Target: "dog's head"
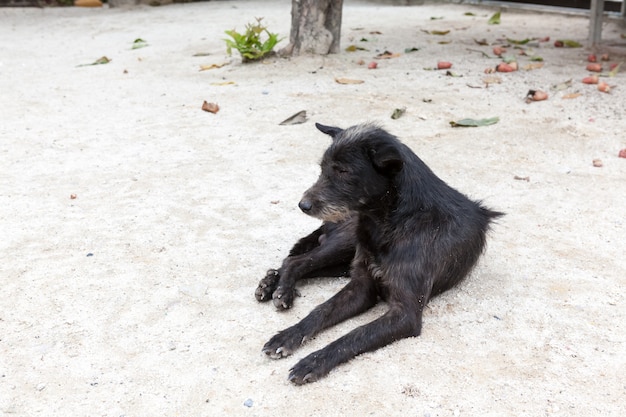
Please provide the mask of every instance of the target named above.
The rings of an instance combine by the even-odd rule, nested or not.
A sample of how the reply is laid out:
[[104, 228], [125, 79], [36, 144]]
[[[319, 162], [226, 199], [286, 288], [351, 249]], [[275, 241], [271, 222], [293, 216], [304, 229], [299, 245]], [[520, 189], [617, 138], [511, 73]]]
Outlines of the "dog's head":
[[402, 170], [404, 164], [400, 142], [393, 136], [374, 124], [363, 124], [344, 129], [316, 124], [319, 130], [331, 136], [333, 141], [324, 154], [321, 163], [321, 172], [317, 181], [304, 195], [298, 206], [306, 213], [323, 220], [335, 222], [343, 220], [353, 212], [375, 211], [388, 209], [394, 200], [396, 191], [393, 180]]

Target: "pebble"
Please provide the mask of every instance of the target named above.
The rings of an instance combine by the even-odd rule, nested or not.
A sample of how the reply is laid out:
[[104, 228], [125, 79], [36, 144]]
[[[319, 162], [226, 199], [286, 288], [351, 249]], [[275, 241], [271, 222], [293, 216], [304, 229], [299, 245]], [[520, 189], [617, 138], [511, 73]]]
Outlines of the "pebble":
[[45, 383], [41, 383], [37, 385], [36, 388], [37, 391], [42, 391], [46, 388], [46, 384]]
[[253, 405], [253, 400], [251, 399], [246, 399], [248, 400], [244, 401], [243, 405], [247, 407], [252, 407]]

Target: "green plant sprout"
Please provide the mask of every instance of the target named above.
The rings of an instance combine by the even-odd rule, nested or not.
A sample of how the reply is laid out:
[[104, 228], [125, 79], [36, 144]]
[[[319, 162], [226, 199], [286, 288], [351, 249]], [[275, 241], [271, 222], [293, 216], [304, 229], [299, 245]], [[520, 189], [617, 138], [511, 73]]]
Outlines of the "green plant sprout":
[[[224, 39], [227, 46], [227, 54], [232, 55], [232, 49], [236, 49], [240, 54], [242, 58], [242, 62], [248, 62], [260, 60], [272, 53], [275, 45], [283, 39], [278, 39], [278, 34], [270, 33], [266, 27], [261, 22], [263, 18], [256, 18], [256, 23], [247, 23], [245, 33], [241, 34], [234, 30], [228, 30], [224, 32], [233, 39]], [[262, 42], [260, 37], [264, 32], [268, 37]]]

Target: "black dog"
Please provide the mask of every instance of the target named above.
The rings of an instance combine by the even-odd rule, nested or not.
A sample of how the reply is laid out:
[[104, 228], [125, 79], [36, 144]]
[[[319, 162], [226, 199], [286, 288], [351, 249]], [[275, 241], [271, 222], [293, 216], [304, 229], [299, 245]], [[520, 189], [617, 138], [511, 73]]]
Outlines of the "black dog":
[[265, 344], [263, 351], [272, 358], [285, 357], [322, 330], [365, 311], [382, 299], [388, 303], [389, 309], [384, 315], [370, 323], [354, 330], [324, 348], [309, 355], [296, 364], [290, 371], [289, 380], [297, 384], [316, 381], [338, 365], [362, 353], [374, 350], [402, 338], [420, 335], [423, 310], [430, 299], [456, 285], [471, 271], [485, 247], [486, 233], [492, 220], [504, 214], [488, 209], [466, 197], [443, 182], [405, 145], [381, 128], [370, 124], [358, 125], [344, 130], [316, 124], [317, 128], [334, 139], [322, 158], [320, 178], [304, 195], [299, 205], [302, 211], [324, 221], [320, 228], [297, 243], [279, 270], [270, 270], [257, 289], [256, 296], [261, 302], [272, 297], [279, 310], [292, 306], [296, 280], [307, 277], [349, 273], [351, 280], [338, 294], [316, 308], [299, 323], [278, 333]]

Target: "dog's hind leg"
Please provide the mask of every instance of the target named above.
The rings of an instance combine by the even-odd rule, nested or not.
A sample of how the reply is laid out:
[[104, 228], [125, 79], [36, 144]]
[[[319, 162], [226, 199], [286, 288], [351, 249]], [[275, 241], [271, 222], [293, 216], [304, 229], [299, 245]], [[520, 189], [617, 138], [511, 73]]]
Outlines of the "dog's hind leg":
[[402, 338], [419, 335], [421, 330], [421, 310], [415, 311], [409, 309], [404, 305], [398, 304], [391, 307], [388, 312], [376, 320], [356, 329], [320, 350], [316, 351], [299, 361], [290, 371], [289, 380], [298, 385], [315, 381], [329, 373], [335, 367], [362, 353], [375, 350]]

